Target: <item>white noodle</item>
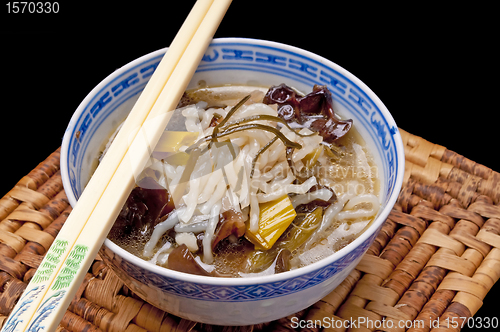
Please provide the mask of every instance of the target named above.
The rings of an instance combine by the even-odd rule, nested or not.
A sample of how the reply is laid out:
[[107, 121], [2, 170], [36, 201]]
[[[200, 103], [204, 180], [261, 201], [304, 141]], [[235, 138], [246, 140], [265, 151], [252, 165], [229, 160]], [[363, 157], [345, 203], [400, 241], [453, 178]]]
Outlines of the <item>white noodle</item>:
[[[171, 181], [169, 185], [170, 192], [175, 192], [177, 185], [178, 185], [183, 173], [183, 172], [185, 168], [186, 167], [181, 165], [176, 168], [175, 169], [175, 176]], [[180, 202], [175, 202], [173, 203], [177, 204]]]
[[196, 256], [195, 259], [196, 262], [206, 271], [210, 273], [215, 270], [215, 266], [214, 265], [206, 264], [201, 260], [200, 256]]
[[289, 167], [288, 169], [288, 164], [286, 161], [282, 161], [277, 164], [271, 169], [264, 173], [259, 176], [259, 179], [266, 182], [271, 180], [281, 175], [285, 175], [288, 173]]
[[366, 218], [375, 216], [375, 215], [377, 211], [373, 208], [371, 209], [360, 209], [352, 211], [343, 211], [339, 212], [337, 216], [337, 220], [342, 221], [347, 219], [351, 219]]
[[297, 137], [301, 137], [297, 135], [296, 136], [295, 132], [289, 129], [285, 126], [283, 126], [280, 131], [290, 140], [294, 142], [298, 141], [297, 140]]
[[244, 105], [233, 115], [235, 119], [248, 117], [254, 115], [267, 115], [278, 116], [277, 111], [268, 105], [260, 103], [253, 103], [255, 104], [248, 105]]
[[218, 183], [222, 180], [223, 175], [221, 169], [218, 169], [218, 170], [209, 174], [209, 178], [204, 187], [202, 192], [198, 197], [197, 204], [201, 204], [207, 201], [211, 197], [214, 192], [216, 188]]
[[188, 106], [182, 110], [182, 116], [183, 114], [186, 118], [186, 119], [185, 123], [187, 131], [194, 132], [198, 132], [201, 134], [203, 133], [203, 129], [201, 125], [198, 113], [198, 108], [197, 110], [196, 105], [190, 105], [192, 106]]
[[314, 151], [314, 149], [318, 148], [319, 144], [323, 141], [322, 136], [318, 135], [312, 135], [314, 136], [302, 137], [298, 136], [298, 143], [302, 145], [302, 148], [298, 150], [293, 154], [292, 159], [295, 162], [297, 162], [304, 158], [305, 156]]
[[351, 193], [343, 193], [338, 199], [335, 203], [330, 205], [325, 211], [320, 225], [309, 238], [305, 243], [304, 246], [307, 249], [311, 248], [312, 245], [320, 239], [320, 238], [325, 232], [332, 224], [337, 214], [343, 209], [345, 204], [351, 198], [355, 195]]
[[284, 154], [285, 156], [285, 146], [281, 140], [276, 140], [278, 141], [274, 142], [268, 150], [269, 152], [268, 161], [268, 165], [267, 163], [266, 167], [273, 166]]
[[201, 216], [207, 218], [201, 221], [195, 221], [196, 217], [193, 217], [193, 220], [188, 224], [180, 223], [176, 224], [174, 228], [175, 232], [189, 232], [198, 233], [206, 230], [206, 229], [208, 225], [208, 216], [204, 215]]
[[[348, 203], [345, 205], [344, 210], [340, 212], [337, 216], [337, 220], [354, 219], [374, 217], [378, 211], [380, 206], [380, 202], [376, 196], [372, 194], [361, 194], [350, 199]], [[360, 204], [368, 204], [372, 207], [370, 209], [360, 208], [353, 210], [351, 210], [355, 207]]]
[[291, 193], [304, 194], [314, 186], [317, 182], [316, 178], [313, 176], [307, 180], [303, 183], [299, 185], [294, 184], [290, 184], [277, 188], [277, 190], [267, 194], [257, 194], [259, 203], [269, 202], [277, 199], [287, 194]]
[[204, 259], [203, 259], [206, 264], [209, 264], [213, 262], [213, 255], [211, 247], [214, 234], [217, 224], [219, 220], [219, 215], [221, 208], [221, 202], [218, 202], [212, 206], [210, 211], [210, 215], [206, 231], [202, 242]]
[[150, 257], [153, 255], [153, 251], [157, 243], [163, 234], [167, 231], [174, 227], [178, 222], [178, 215], [185, 211], [185, 207], [181, 207], [172, 211], [166, 220], [156, 225], [150, 239], [146, 244], [144, 248], [143, 255], [146, 257]]
[[345, 238], [350, 235], [355, 235], [360, 232], [365, 228], [369, 221], [365, 220], [357, 223], [351, 224], [344, 223], [331, 233], [327, 238], [327, 239], [330, 244], [334, 244], [340, 239]]
[[371, 168], [369, 165], [366, 155], [363, 149], [359, 144], [353, 143], [353, 148], [356, 154], [356, 161], [358, 170], [356, 171], [360, 174], [358, 174], [358, 177], [362, 176], [367, 178], [369, 185], [368, 191], [369, 193], [373, 193], [374, 189], [374, 184], [373, 184]]
[[293, 207], [295, 208], [300, 205], [305, 204], [307, 204], [317, 199], [324, 200], [322, 201], [327, 201], [331, 198], [333, 194], [331, 190], [324, 188], [292, 197], [291, 200]]
[[296, 179], [292, 172], [288, 172], [286, 177], [282, 180], [280, 175], [276, 176], [274, 180], [269, 183], [266, 182], [261, 180], [260, 178], [256, 178], [252, 179], [252, 185], [254, 185], [260, 189], [263, 193], [272, 193], [276, 191], [281, 189], [283, 187], [290, 184]]
[[345, 193], [340, 197], [339, 197], [337, 202], [329, 206], [325, 212], [320, 226], [317, 231], [318, 233], [323, 232], [331, 225], [333, 221], [336, 216], [344, 207], [347, 201], [351, 199], [355, 195], [352, 193]]
[[253, 139], [257, 141], [259, 148], [265, 145], [272, 139], [273, 135], [265, 131], [256, 129], [249, 129], [238, 133], [243, 136], [247, 136], [249, 139]]
[[260, 148], [258, 144], [257, 140], [253, 140], [253, 144], [248, 154], [244, 160], [246, 173], [244, 171], [244, 177], [249, 185], [248, 191], [249, 197], [250, 212], [249, 221], [249, 227], [250, 231], [256, 233], [258, 230], [258, 224], [259, 220], [260, 212], [259, 202], [256, 195], [258, 188], [254, 184], [252, 179], [250, 179], [250, 171], [252, 166], [253, 156], [257, 153]]
[[256, 193], [256, 189], [253, 189], [253, 187], [251, 187], [250, 202], [250, 217], [249, 228], [251, 232], [256, 233], [258, 230], [258, 226], [260, 211], [259, 202], [257, 197], [255, 193]]
[[364, 203], [368, 203], [372, 205], [373, 206], [379, 206], [380, 204], [378, 197], [373, 194], [361, 194], [349, 200], [349, 202], [345, 205], [345, 209], [348, 210], [352, 209], [357, 205]]
[[[231, 162], [224, 166], [225, 175], [229, 185], [232, 190], [234, 191], [238, 188], [237, 187], [241, 185], [242, 175], [241, 171], [242, 173], [243, 169], [242, 168], [238, 168], [238, 173], [235, 171], [236, 166], [235, 165], [240, 162], [242, 166], [242, 159], [241, 161], [242, 156], [240, 153], [237, 157], [237, 159]], [[237, 174], [239, 173], [241, 174], [239, 175]]]
[[200, 188], [200, 184], [201, 180], [199, 177], [190, 180], [189, 183], [190, 190], [189, 190], [188, 194], [184, 195], [182, 198], [187, 207], [185, 211], [180, 216], [180, 220], [185, 223], [188, 223], [192, 216], [196, 208], [197, 202], [197, 198], [199, 194]]
[[253, 158], [260, 148], [259, 142], [255, 139], [250, 139], [250, 143], [244, 147], [249, 149], [243, 149], [242, 153], [244, 153], [243, 160], [243, 184], [240, 196], [240, 200], [242, 203], [242, 208], [248, 206], [246, 205], [251, 205], [251, 209], [256, 208], [253, 212], [251, 210], [250, 222], [250, 229], [255, 229], [252, 227], [257, 227], [256, 224], [255, 218], [258, 218], [258, 205], [257, 205], [254, 197], [258, 189], [252, 184], [252, 179], [250, 179], [250, 173], [252, 165]]
[[201, 205], [199, 207], [200, 212], [206, 214], [210, 212], [213, 205], [220, 200], [221, 200], [224, 195], [226, 191], [226, 184], [224, 181], [220, 181], [217, 185], [216, 189], [213, 194], [208, 201]]
[[173, 166], [167, 163], [162, 163], [164, 166], [164, 174], [166, 174], [167, 178], [171, 180], [175, 178], [176, 174], [176, 168]]
[[298, 132], [302, 135], [310, 135], [314, 133], [316, 133], [308, 128], [303, 128]]
[[255, 169], [259, 169], [259, 170], [268, 165], [269, 150], [268, 149], [266, 150], [260, 154], [255, 164]]
[[184, 195], [183, 199], [187, 207], [186, 211], [179, 217], [183, 222], [187, 223], [192, 217], [197, 205], [198, 197], [202, 188], [202, 187], [207, 180], [212, 168], [210, 157], [210, 153], [208, 151], [202, 154], [201, 154], [196, 163], [196, 165], [191, 175], [189, 183], [189, 190], [188, 194]]
[[213, 108], [210, 108], [205, 111], [202, 112], [202, 116], [201, 125], [204, 131], [209, 127], [213, 117], [213, 114], [217, 112], [217, 110]]
[[[168, 254], [164, 254], [170, 249], [172, 245], [171, 242], [167, 241], [154, 255], [152, 259], [149, 260], [150, 263], [154, 264], [161, 263], [159, 264], [164, 264], [166, 261], [168, 257]], [[160, 258], [160, 255], [164, 256]]]
[[244, 146], [248, 141], [248, 136], [235, 136], [230, 138], [231, 142], [231, 143], [239, 146], [240, 147]]

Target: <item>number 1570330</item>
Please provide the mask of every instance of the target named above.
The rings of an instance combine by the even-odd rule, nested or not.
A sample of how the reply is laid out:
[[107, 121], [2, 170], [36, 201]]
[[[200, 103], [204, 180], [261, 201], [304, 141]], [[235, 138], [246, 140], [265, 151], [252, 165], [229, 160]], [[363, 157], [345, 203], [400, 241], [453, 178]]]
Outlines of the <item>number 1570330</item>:
[[58, 2], [6, 2], [7, 9], [8, 14], [55, 14], [59, 12], [60, 8]]

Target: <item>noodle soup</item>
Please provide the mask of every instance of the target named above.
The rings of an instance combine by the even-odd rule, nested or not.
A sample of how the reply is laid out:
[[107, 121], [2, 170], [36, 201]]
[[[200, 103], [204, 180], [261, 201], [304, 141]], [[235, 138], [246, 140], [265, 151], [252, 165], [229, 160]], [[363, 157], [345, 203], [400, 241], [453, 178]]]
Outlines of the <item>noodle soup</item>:
[[[226, 90], [231, 83], [233, 91], [241, 86], [263, 87], [262, 95], [266, 94], [269, 88], [284, 82], [306, 94], [311, 92], [315, 84], [326, 84], [332, 93], [335, 108], [343, 119], [353, 119], [349, 132], [335, 144], [349, 152], [349, 145], [342, 140], [351, 139], [363, 148], [374, 180], [374, 194], [382, 203], [374, 220], [348, 245], [319, 261], [286, 272], [263, 276], [258, 274], [267, 270], [275, 260], [271, 250], [279, 250], [277, 243], [288, 244], [277, 240], [271, 249], [259, 251], [272, 257], [256, 261], [262, 265], [259, 269], [240, 271], [232, 278], [209, 277], [179, 272], [161, 265], [148, 262], [151, 258], [140, 258], [119, 246], [108, 238], [99, 252], [102, 259], [135, 295], [166, 312], [192, 321], [221, 325], [249, 325], [272, 321], [303, 310], [327, 295], [344, 280], [360, 261], [376, 237], [397, 199], [404, 175], [404, 149], [397, 125], [382, 101], [360, 80], [340, 66], [321, 56], [292, 46], [269, 41], [243, 38], [221, 38], [213, 40], [188, 86], [189, 93], [208, 86]], [[73, 115], [64, 136], [61, 151], [61, 173], [66, 194], [71, 205], [75, 206], [91, 174], [98, 155], [115, 130], [128, 114], [167, 49], [161, 49], [134, 60], [110, 74], [87, 95]], [[154, 215], [160, 208], [153, 204], [148, 207], [140, 203], [154, 194], [154, 189], [166, 190], [154, 181], [146, 183], [162, 172], [153, 169], [136, 176], [138, 185], [131, 194], [134, 205], [122, 211], [122, 216], [129, 215], [134, 222], [121, 224], [130, 241], [127, 245], [134, 251], [136, 237], [130, 233], [136, 224], [147, 233], [155, 228]], [[349, 186], [334, 184], [354, 181], [350, 188], [357, 188], [360, 194], [365, 178], [365, 168], [349, 163], [345, 155], [345, 161], [334, 161], [323, 169], [330, 178], [337, 199]], [[326, 237], [315, 241], [309, 250], [321, 250], [326, 255], [335, 250]], [[295, 219], [280, 236], [282, 240], [290, 228], [314, 231], [319, 229], [300, 224]], [[233, 105], [252, 92], [247, 89], [237, 94], [231, 93], [229, 106]], [[212, 103], [205, 92], [206, 107], [225, 108], [225, 102]], [[171, 231], [161, 237], [155, 248], [161, 248], [168, 235], [175, 240], [175, 234]], [[190, 254], [203, 263], [203, 256], [200, 250]], [[155, 160], [160, 161], [167, 156], [154, 154], [150, 166]], [[242, 277], [239, 273], [255, 273], [256, 277]], [[221, 247], [217, 246], [213, 252], [216, 261]], [[201, 235], [193, 232], [201, 248]], [[278, 139], [268, 150], [272, 150], [282, 140]], [[308, 211], [295, 211], [299, 217]], [[241, 152], [234, 145], [235, 156]], [[300, 163], [293, 162], [300, 173]], [[276, 123], [277, 129], [285, 131], [280, 124]], [[287, 261], [297, 262], [296, 255]], [[325, 180], [318, 177], [317, 181], [326, 184]], [[283, 180], [287, 175], [276, 174]], [[269, 104], [279, 112], [280, 107]], [[314, 124], [321, 124], [320, 116]], [[183, 131], [175, 128], [168, 128], [172, 131]], [[339, 247], [346, 243], [338, 240]], [[371, 209], [367, 202], [363, 208]], [[344, 224], [356, 224], [348, 220]], [[363, 140], [356, 138], [358, 132]], [[134, 83], [126, 86], [122, 82]], [[220, 243], [231, 241], [227, 238]], [[292, 193], [288, 197], [300, 195]], [[340, 231], [348, 229], [336, 227]], [[186, 146], [194, 145], [187, 141]]]
[[136, 179], [137, 185], [129, 197], [109, 235], [111, 240], [129, 252], [156, 265], [183, 272], [207, 276], [230, 277], [245, 277], [275, 274], [305, 266], [333, 254], [351, 242], [366, 229], [380, 209], [378, 168], [352, 120], [341, 119], [333, 110], [331, 94], [326, 87], [316, 86], [307, 95], [283, 84], [269, 88], [245, 86], [207, 87], [187, 91], [152, 155], [149, 165]]

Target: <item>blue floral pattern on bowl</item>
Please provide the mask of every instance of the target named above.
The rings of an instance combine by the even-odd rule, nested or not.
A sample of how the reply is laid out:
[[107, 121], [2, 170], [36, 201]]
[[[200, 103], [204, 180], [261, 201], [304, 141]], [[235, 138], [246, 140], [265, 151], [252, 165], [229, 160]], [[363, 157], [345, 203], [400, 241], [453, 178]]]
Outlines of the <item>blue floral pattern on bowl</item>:
[[171, 294], [189, 298], [226, 302], [231, 301], [239, 302], [246, 301], [252, 301], [277, 297], [294, 293], [317, 285], [330, 278], [363, 255], [373, 241], [378, 232], [376, 232], [359, 246], [331, 264], [297, 277], [273, 282], [248, 285], [230, 286], [188, 282], [181, 280], [161, 275], [151, 271], [144, 270], [143, 268], [123, 259], [116, 259], [110, 250], [102, 249], [100, 253], [106, 262], [116, 271], [124, 271], [129, 276], [144, 284], [154, 287], [164, 292]]

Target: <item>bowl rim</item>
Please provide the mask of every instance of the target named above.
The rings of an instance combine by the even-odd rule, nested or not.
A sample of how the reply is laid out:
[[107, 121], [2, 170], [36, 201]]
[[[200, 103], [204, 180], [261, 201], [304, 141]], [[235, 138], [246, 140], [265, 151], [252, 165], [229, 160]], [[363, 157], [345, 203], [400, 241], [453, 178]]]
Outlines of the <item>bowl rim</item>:
[[[329, 256], [306, 266], [293, 270], [266, 276], [257, 276], [241, 278], [225, 278], [201, 276], [175, 271], [155, 265], [135, 256], [106, 238], [103, 244], [116, 254], [135, 265], [151, 272], [185, 282], [217, 286], [246, 286], [276, 282], [296, 278], [321, 269], [337, 261], [351, 252], [376, 232], [385, 221], [397, 200], [403, 181], [405, 159], [402, 139], [395, 121], [387, 108], [374, 92], [364, 83], [354, 75], [336, 63], [322, 56], [300, 48], [282, 43], [260, 39], [233, 37], [228, 38], [214, 38], [210, 44], [223, 43], [251, 43], [269, 47], [274, 47], [279, 49], [308, 57], [315, 61], [334, 68], [362, 90], [376, 105], [390, 127], [397, 128], [393, 135], [395, 152], [398, 163], [398, 168], [394, 170], [396, 179], [392, 192], [389, 197], [386, 204], [367, 230], [345, 247]], [[94, 95], [116, 77], [137, 65], [149, 59], [164, 53], [168, 48], [162, 48], [144, 55], [122, 66], [103, 79], [97, 86], [93, 88], [80, 104], [71, 118], [64, 135], [61, 150], [61, 160], [67, 160], [69, 144], [72, 128], [88, 103]], [[63, 186], [71, 186], [68, 177], [68, 170], [65, 163], [61, 163], [61, 171]], [[76, 199], [71, 190], [68, 194], [68, 200], [73, 207], [76, 203]]]

